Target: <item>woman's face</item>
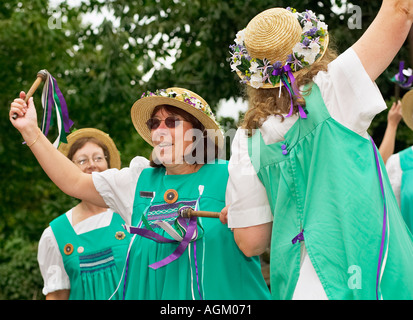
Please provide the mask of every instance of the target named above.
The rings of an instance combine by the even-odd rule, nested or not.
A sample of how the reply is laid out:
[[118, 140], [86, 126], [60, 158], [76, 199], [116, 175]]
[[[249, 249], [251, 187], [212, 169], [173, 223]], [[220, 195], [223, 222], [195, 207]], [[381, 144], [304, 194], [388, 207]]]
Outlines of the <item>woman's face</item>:
[[[184, 164], [184, 155], [192, 151], [191, 145], [193, 141], [192, 136], [192, 131], [193, 127], [191, 122], [184, 120], [181, 115], [172, 114], [161, 108], [153, 117], [153, 119], [157, 119], [161, 121], [158, 127], [151, 130], [151, 134], [152, 142], [154, 147], [155, 157], [165, 166], [172, 164]], [[165, 119], [171, 117], [176, 119], [175, 127], [169, 128], [165, 122]]]
[[91, 142], [87, 142], [84, 146], [76, 151], [73, 156], [72, 160], [83, 172], [91, 174], [93, 172], [98, 172], [105, 171], [108, 167], [107, 161], [104, 155], [104, 152], [101, 147]]

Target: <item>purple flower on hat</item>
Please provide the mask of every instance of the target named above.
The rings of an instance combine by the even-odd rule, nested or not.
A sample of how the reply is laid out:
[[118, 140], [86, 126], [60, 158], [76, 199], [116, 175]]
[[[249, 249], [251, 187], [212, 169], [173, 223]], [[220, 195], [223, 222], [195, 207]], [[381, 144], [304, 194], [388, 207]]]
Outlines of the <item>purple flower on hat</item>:
[[316, 27], [314, 27], [309, 30], [310, 31], [305, 32], [305, 35], [312, 37], [314, 37], [316, 34], [318, 30], [318, 28]]
[[[306, 66], [311, 65], [319, 57], [324, 49], [323, 44], [324, 39], [327, 35], [327, 25], [319, 20], [312, 10], [307, 10], [299, 14], [294, 8], [288, 7], [286, 8], [296, 17], [302, 28], [301, 40], [294, 47], [291, 54], [287, 56], [286, 65], [294, 72], [302, 69]], [[245, 28], [237, 33], [234, 44], [229, 46], [231, 53], [230, 63], [232, 71], [238, 72], [242, 80], [239, 82], [248, 83], [254, 87], [261, 87], [266, 81], [274, 85], [279, 81], [278, 77], [284, 71], [280, 70], [284, 67], [280, 61], [278, 61], [272, 65], [265, 59], [252, 58], [249, 54], [244, 44], [244, 36]], [[259, 67], [255, 66], [257, 62]]]

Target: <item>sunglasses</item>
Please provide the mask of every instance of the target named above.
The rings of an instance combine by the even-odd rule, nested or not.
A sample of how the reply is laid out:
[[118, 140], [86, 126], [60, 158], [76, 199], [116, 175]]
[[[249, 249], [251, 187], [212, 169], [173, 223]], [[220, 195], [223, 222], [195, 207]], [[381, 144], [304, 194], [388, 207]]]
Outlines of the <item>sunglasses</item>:
[[180, 122], [185, 121], [185, 120], [174, 117], [168, 117], [163, 120], [157, 119], [159, 118], [150, 118], [146, 123], [147, 126], [149, 130], [153, 130], [157, 129], [160, 125], [162, 121], [164, 121], [166, 126], [169, 128], [177, 128], [175, 127], [179, 126]]

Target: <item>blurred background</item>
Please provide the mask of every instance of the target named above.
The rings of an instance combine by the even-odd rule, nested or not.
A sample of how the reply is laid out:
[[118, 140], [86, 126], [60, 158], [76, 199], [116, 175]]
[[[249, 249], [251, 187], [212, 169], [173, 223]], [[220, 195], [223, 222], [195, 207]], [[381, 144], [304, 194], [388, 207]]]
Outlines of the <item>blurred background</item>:
[[[41, 292], [42, 282], [37, 262], [37, 245], [41, 235], [49, 222], [76, 204], [77, 200], [63, 194], [45, 175], [27, 146], [23, 145], [21, 136], [9, 122], [8, 111], [10, 104], [20, 91], [28, 91], [39, 70], [46, 69], [55, 77], [68, 105], [70, 118], [75, 122], [73, 128], [95, 127], [110, 134], [121, 153], [122, 166], [127, 166], [134, 156], [149, 156], [150, 148], [137, 134], [130, 119], [130, 107], [145, 91], [176, 86], [187, 88], [200, 94], [218, 115], [224, 130], [235, 128], [246, 107], [238, 77], [230, 71], [228, 60], [230, 56], [229, 49], [238, 30], [243, 29], [254, 15], [268, 8], [294, 6], [299, 12], [310, 8], [326, 21], [337, 52], [342, 52], [353, 44], [365, 30], [379, 10], [381, 1], [304, 0], [291, 2], [272, 0], [150, 0], [73, 1], [45, 0], [5, 0], [0, 2], [0, 108], [1, 112], [0, 121], [0, 299], [45, 299]], [[406, 92], [389, 80], [398, 72], [399, 62], [403, 60], [406, 68], [413, 66], [412, 45], [409, 38], [391, 66], [376, 82], [389, 106]], [[375, 117], [369, 132], [379, 147], [387, 121], [387, 110]], [[413, 144], [413, 136], [402, 120], [397, 135], [395, 153]], [[41, 85], [34, 95], [39, 121], [41, 120]], [[227, 160], [231, 153], [228, 147]]]

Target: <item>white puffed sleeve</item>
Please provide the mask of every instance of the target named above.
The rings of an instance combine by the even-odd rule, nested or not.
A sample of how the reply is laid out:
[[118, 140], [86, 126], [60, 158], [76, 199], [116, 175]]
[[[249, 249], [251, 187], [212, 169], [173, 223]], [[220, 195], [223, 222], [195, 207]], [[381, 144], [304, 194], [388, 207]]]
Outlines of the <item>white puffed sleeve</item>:
[[314, 81], [319, 87], [324, 102], [332, 118], [349, 129], [366, 138], [368, 138], [367, 130], [375, 116], [387, 108], [386, 104], [378, 87], [369, 77], [355, 51], [351, 47], [328, 65], [328, 70], [320, 72], [314, 77]]
[[143, 169], [149, 167], [149, 161], [143, 157], [135, 157], [131, 162], [129, 167], [124, 168], [120, 170], [116, 169], [111, 169], [101, 172], [93, 172], [92, 176], [95, 187], [102, 197], [107, 205], [115, 212], [121, 215], [121, 216], [127, 225], [131, 225], [131, 218], [136, 187], [138, 179]]
[[228, 168], [229, 172], [229, 178], [226, 193], [226, 205], [229, 205], [228, 214], [228, 228], [239, 228], [253, 226], [271, 222], [273, 218], [269, 204], [266, 191], [263, 185], [259, 179], [251, 163], [248, 151], [247, 137], [243, 129], [238, 129], [232, 143], [232, 154], [230, 159]]
[[42, 293], [46, 295], [52, 292], [65, 289], [70, 289], [70, 281], [63, 264], [63, 260], [51, 227], [50, 226], [44, 230], [44, 231], [39, 242], [38, 249], [38, 260], [39, 266], [44, 283]]

